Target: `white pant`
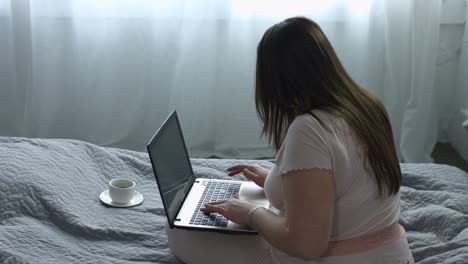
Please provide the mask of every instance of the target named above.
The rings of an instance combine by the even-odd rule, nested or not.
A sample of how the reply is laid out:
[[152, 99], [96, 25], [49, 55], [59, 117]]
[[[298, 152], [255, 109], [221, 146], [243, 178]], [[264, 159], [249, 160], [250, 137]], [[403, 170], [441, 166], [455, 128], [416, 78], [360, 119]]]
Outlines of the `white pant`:
[[276, 250], [272, 253], [271, 246], [261, 237], [257, 235], [235, 235], [212, 232], [193, 231], [178, 229], [171, 229], [166, 222], [165, 230], [168, 238], [169, 245], [172, 251], [178, 259], [187, 264], [192, 263], [196, 264], [200, 263], [247, 264], [268, 264], [272, 263], [311, 264], [315, 263], [326, 264], [411, 264], [415, 262], [408, 248], [407, 240], [405, 236], [396, 241], [381, 247], [361, 253], [347, 256], [319, 258], [313, 261], [304, 261], [289, 256]]

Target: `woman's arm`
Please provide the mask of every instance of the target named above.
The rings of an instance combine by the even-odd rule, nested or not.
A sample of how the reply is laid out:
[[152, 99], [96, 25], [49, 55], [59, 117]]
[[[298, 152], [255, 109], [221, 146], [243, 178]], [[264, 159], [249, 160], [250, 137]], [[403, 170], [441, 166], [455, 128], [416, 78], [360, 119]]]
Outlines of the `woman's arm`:
[[331, 227], [334, 208], [334, 184], [332, 171], [323, 169], [308, 169], [292, 171], [282, 175], [283, 187], [286, 205], [287, 217], [279, 216], [266, 209], [258, 209], [251, 216], [251, 226], [256, 230], [273, 246], [289, 255], [305, 259], [310, 259], [316, 257], [321, 256], [327, 248], [331, 231]]
[[227, 201], [222, 201], [207, 203], [201, 210], [206, 213], [219, 213], [234, 222], [244, 225], [250, 225], [256, 230], [273, 246], [289, 255], [304, 259], [311, 259], [322, 255], [327, 248], [331, 231], [334, 206], [334, 184], [332, 171], [323, 169], [307, 169], [288, 172], [281, 176], [286, 206], [287, 216], [279, 216], [270, 211], [263, 208], [255, 210], [255, 206], [246, 201], [240, 200], [236, 197]]

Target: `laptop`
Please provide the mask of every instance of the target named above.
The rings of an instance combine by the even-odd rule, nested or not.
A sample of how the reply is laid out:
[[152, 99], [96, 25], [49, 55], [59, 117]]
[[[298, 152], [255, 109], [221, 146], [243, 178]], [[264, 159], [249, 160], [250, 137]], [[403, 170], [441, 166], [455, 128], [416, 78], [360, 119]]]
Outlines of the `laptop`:
[[206, 203], [221, 200], [226, 200], [238, 193], [241, 200], [245, 200], [268, 209], [270, 205], [262, 189], [253, 182], [202, 178], [197, 178], [193, 171], [176, 111], [173, 111], [158, 130], [147, 145], [147, 149], [168, 221], [171, 228], [176, 228], [206, 231], [213, 231], [226, 233], [253, 234], [257, 232], [247, 227], [233, 222], [216, 213], [206, 214], [200, 211]]

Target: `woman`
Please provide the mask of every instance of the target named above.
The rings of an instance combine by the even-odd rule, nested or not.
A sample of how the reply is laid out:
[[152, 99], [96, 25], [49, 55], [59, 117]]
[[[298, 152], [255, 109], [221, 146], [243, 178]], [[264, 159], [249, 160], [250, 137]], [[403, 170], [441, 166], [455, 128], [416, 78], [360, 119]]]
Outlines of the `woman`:
[[303, 17], [295, 17], [276, 24], [267, 30], [258, 46], [256, 76], [256, 108], [263, 125], [263, 131], [277, 151], [275, 166], [271, 172], [257, 166], [237, 165], [227, 169], [230, 176], [241, 173], [264, 189], [268, 200], [280, 211], [276, 213], [235, 198], [205, 205], [204, 212], [221, 214], [232, 221], [250, 226], [258, 232], [259, 236], [234, 236], [167, 229], [170, 245], [175, 254], [185, 262], [200, 263], [414, 263], [403, 229], [399, 224], [401, 174], [389, 120], [383, 105], [377, 97], [353, 81], [342, 66], [327, 38], [317, 24]]

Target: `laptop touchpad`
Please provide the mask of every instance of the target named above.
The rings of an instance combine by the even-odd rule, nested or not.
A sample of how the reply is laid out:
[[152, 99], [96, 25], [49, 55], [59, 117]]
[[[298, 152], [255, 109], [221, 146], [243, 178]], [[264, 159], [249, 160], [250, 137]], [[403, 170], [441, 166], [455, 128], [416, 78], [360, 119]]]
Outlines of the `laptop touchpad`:
[[253, 182], [243, 182], [240, 189], [239, 194], [239, 196], [241, 200], [245, 200], [259, 205], [264, 206], [268, 202], [265, 195], [264, 190], [258, 186]]

